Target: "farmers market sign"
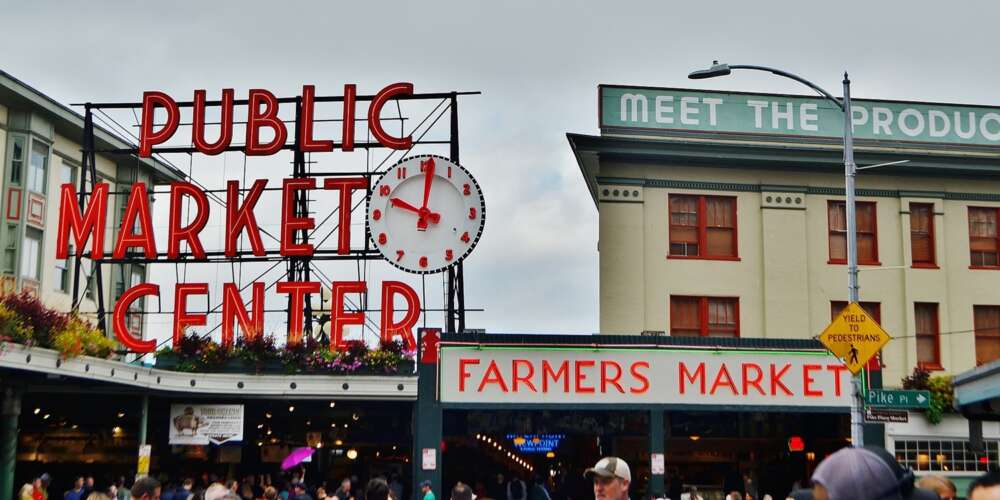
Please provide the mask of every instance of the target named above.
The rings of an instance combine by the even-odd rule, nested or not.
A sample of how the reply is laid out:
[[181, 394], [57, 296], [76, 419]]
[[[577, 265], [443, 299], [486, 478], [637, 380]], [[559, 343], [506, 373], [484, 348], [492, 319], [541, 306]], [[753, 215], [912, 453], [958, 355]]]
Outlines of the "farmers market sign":
[[[841, 138], [843, 133], [843, 114], [833, 103], [820, 97], [709, 91], [684, 89], [632, 87], [601, 85], [599, 89], [599, 120], [602, 129], [633, 129], [733, 133]], [[851, 117], [855, 139], [991, 146], [1000, 146], [1000, 107], [852, 99]]]

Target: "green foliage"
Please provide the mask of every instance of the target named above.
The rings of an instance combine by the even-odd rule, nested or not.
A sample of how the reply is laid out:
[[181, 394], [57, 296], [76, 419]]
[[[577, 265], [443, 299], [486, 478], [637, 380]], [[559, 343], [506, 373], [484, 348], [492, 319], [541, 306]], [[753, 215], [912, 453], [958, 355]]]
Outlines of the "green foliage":
[[0, 339], [27, 345], [33, 343], [32, 329], [21, 319], [17, 313], [5, 304], [0, 303]]
[[918, 366], [911, 375], [902, 380], [903, 389], [912, 390], [925, 390], [930, 391], [931, 399], [929, 408], [925, 413], [927, 420], [933, 424], [941, 423], [944, 413], [954, 413], [954, 392], [951, 375], [931, 376], [929, 371]]
[[107, 337], [99, 330], [77, 316], [69, 315], [61, 327], [51, 334], [53, 345], [63, 357], [69, 358], [81, 355], [87, 355], [102, 358], [108, 358], [113, 352], [117, 344]]
[[111, 356], [118, 344], [82, 318], [72, 313], [63, 313], [47, 307], [35, 296], [26, 293], [5, 295], [0, 298], [0, 339], [7, 340], [29, 346], [36, 346], [55, 349], [65, 358], [86, 355], [104, 358]]

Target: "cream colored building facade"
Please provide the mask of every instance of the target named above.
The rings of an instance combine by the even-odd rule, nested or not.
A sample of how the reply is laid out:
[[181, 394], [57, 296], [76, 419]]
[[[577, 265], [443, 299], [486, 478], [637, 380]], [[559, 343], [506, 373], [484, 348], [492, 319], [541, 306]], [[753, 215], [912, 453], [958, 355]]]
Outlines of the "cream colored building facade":
[[[756, 103], [749, 97], [722, 93], [711, 107], [709, 94], [701, 94], [699, 114], [692, 111], [699, 92], [670, 89], [619, 90], [601, 86], [601, 135], [569, 134], [569, 139], [599, 213], [600, 291], [600, 332], [607, 334], [670, 334], [677, 329], [677, 318], [671, 318], [671, 303], [681, 297], [735, 298], [739, 338], [810, 338], [818, 335], [831, 320], [832, 302], [847, 300], [847, 265], [831, 263], [831, 202], [845, 200], [841, 141], [836, 137], [808, 137], [789, 130], [754, 130], [753, 114], [725, 116], [724, 99]], [[918, 364], [916, 304], [931, 304], [937, 311], [938, 370], [953, 374], [976, 367], [975, 306], [1000, 306], [1000, 270], [995, 266], [973, 266], [970, 262], [970, 207], [1000, 208], [1000, 146], [927, 143], [891, 138], [865, 139], [862, 133], [855, 150], [859, 166], [907, 159], [910, 163], [858, 172], [858, 201], [874, 203], [878, 264], [860, 266], [860, 300], [878, 304], [882, 325], [894, 338], [883, 351], [883, 384], [894, 386]], [[735, 203], [735, 257], [703, 258], [671, 255], [671, 196], [726, 197]], [[914, 203], [932, 207], [933, 266], [913, 266], [911, 208]], [[689, 100], [688, 120], [700, 118], [701, 128], [683, 126], [677, 113], [682, 99]], [[783, 102], [801, 99], [793, 96], [761, 96], [766, 100]], [[637, 95], [644, 95], [646, 107], [629, 107]], [[749, 132], [734, 122], [742, 117], [750, 119]], [[674, 116], [667, 115], [664, 103], [669, 103]], [[767, 129], [766, 117], [755, 124]], [[630, 113], [634, 123], [622, 123]], [[984, 129], [992, 134], [994, 121]]]
[[[73, 303], [73, 260], [56, 259], [56, 229], [58, 224], [60, 186], [67, 181], [79, 185], [84, 118], [72, 109], [57, 102], [12, 76], [0, 70], [0, 183], [3, 187], [0, 193], [0, 245], [0, 283], [6, 293], [26, 291], [37, 294], [47, 306], [69, 312]], [[103, 286], [98, 286], [90, 259], [83, 259], [81, 267], [79, 312], [96, 323], [98, 306], [97, 290], [102, 290], [109, 323], [114, 301], [126, 287], [146, 280], [147, 270], [139, 265], [102, 265]], [[99, 181], [110, 183], [110, 192], [124, 191], [126, 195], [133, 181], [155, 184], [183, 179], [183, 173], [161, 162], [139, 161], [132, 155], [97, 154], [96, 169]], [[126, 196], [115, 195], [109, 201], [105, 249], [111, 249]], [[135, 147], [103, 128], [95, 127], [95, 139], [99, 149]], [[132, 316], [129, 327], [137, 332], [142, 329], [142, 316]]]

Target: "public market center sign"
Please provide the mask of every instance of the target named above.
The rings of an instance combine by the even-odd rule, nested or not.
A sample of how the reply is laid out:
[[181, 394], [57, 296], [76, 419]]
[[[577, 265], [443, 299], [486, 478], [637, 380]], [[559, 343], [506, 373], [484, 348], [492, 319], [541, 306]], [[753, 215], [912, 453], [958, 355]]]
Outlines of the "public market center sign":
[[[704, 132], [841, 138], [843, 134], [843, 114], [832, 102], [820, 97], [709, 91], [667, 88], [630, 87], [601, 85], [599, 89], [599, 122], [602, 130], [626, 129], [630, 130]], [[926, 143], [1000, 146], [1000, 107], [852, 99], [852, 120], [855, 139], [886, 141], [905, 141]]]
[[670, 349], [548, 348], [453, 346], [441, 347], [439, 370], [440, 398], [444, 403], [541, 404], [551, 405], [616, 404], [746, 405], [845, 408], [850, 406], [850, 375], [846, 366], [825, 352], [805, 351], [744, 351]]

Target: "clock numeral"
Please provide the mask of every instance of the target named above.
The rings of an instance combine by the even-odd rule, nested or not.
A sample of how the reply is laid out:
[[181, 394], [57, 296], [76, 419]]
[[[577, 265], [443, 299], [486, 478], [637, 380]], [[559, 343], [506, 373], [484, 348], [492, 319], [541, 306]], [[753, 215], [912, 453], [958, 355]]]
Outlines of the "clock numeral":
[[454, 257], [454, 254], [452, 249], [447, 249], [445, 252], [445, 257], [446, 261], [452, 261]]
[[465, 243], [469, 243], [470, 239], [469, 234], [468, 232], [464, 232], [461, 237], [461, 241]]
[[469, 184], [467, 183], [463, 185], [463, 193], [466, 197], [467, 196], [471, 195], [471, 189]]
[[378, 243], [381, 245], [385, 245], [387, 242], [387, 235], [384, 233], [380, 233], [378, 236]]
[[450, 179], [452, 176], [452, 167], [450, 166], [448, 166], [447, 171], [447, 177]]
[[475, 219], [477, 214], [476, 209], [475, 207], [470, 207], [468, 217], [471, 221]]
[[381, 185], [379, 189], [379, 194], [384, 197], [384, 196], [388, 196], [390, 193], [390, 189], [388, 185]]
[[403, 257], [405, 253], [403, 250], [397, 250], [396, 252], [397, 256], [396, 261], [399, 262]]
[[373, 220], [378, 221], [382, 218], [382, 214], [381, 210], [377, 209], [375, 209], [372, 214], [372, 216]]
[[420, 267], [426, 268], [428, 265], [428, 258], [425, 256], [421, 256], [419, 260], [419, 263]]
[[406, 179], [407, 175], [406, 167], [400, 167], [396, 169], [397, 175], [397, 179]]

